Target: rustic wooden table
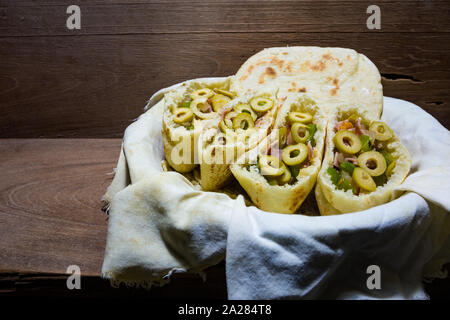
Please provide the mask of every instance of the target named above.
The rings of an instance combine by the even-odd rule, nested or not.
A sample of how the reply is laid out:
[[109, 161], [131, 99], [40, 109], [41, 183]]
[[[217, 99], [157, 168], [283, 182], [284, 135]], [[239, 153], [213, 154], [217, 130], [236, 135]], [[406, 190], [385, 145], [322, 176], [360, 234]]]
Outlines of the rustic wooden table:
[[[81, 30], [70, 30], [66, 28], [67, 8], [73, 1], [0, 0], [0, 7], [0, 171], [0, 292], [9, 295], [139, 296], [162, 297], [226, 297], [224, 263], [209, 269], [207, 283], [192, 275], [177, 275], [169, 286], [148, 291], [125, 288], [113, 289], [99, 277], [105, 243], [107, 216], [101, 211], [100, 198], [111, 180], [124, 129], [140, 114], [147, 98], [158, 89], [190, 78], [231, 75], [250, 56], [265, 47], [296, 45], [336, 46], [352, 48], [367, 55], [378, 67], [382, 75], [385, 95], [412, 101], [431, 113], [446, 127], [450, 129], [450, 1], [375, 1], [381, 9], [381, 30], [368, 30], [366, 9], [373, 1], [232, 1], [216, 0], [194, 1], [78, 1], [81, 11]], [[73, 264], [80, 266], [83, 275], [82, 290], [66, 290], [66, 268]], [[433, 298], [449, 297], [450, 280], [439, 280], [426, 287]]]

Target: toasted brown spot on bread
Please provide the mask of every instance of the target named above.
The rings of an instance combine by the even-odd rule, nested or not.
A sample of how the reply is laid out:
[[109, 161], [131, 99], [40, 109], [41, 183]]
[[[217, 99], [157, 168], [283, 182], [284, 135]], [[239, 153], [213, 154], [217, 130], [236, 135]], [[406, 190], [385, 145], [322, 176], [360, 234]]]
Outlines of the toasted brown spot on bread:
[[271, 64], [275, 65], [279, 68], [281, 69], [284, 63], [284, 61], [279, 59], [275, 56], [275, 58], [274, 56], [270, 62]]
[[243, 75], [240, 79], [242, 81], [246, 80], [253, 70], [254, 69], [254, 65], [252, 65], [247, 69], [247, 73]]
[[272, 67], [267, 67], [266, 70], [266, 74], [272, 77], [274, 77], [276, 74], [275, 68], [274, 70]]
[[265, 71], [260, 75], [258, 83], [261, 84], [265, 83], [264, 82], [264, 79], [266, 75], [272, 78], [274, 78], [276, 75], [277, 74], [275, 70], [271, 67], [267, 67]]
[[285, 68], [284, 71], [291, 72], [292, 72], [292, 70], [293, 62], [292, 61], [288, 62], [288, 63]]
[[304, 87], [301, 88], [300, 89], [299, 87], [298, 92], [304, 92], [302, 93], [306, 92], [306, 88]]
[[301, 64], [300, 69], [301, 72], [303, 72], [307, 70], [309, 67], [310, 69], [310, 61], [305, 61], [305, 62]]
[[325, 70], [326, 66], [326, 62], [323, 60], [319, 60], [321, 61], [318, 61], [315, 65], [311, 66], [311, 70], [316, 71], [321, 71]]

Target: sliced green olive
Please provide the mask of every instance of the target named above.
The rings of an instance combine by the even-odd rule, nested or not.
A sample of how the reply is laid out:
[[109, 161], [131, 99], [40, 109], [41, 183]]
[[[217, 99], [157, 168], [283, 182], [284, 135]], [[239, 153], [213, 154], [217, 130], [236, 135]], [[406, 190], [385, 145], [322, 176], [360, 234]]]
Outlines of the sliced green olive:
[[310, 132], [305, 124], [296, 122], [291, 127], [291, 133], [293, 140], [297, 143], [305, 143], [308, 139], [310, 136]]
[[362, 144], [359, 137], [354, 133], [350, 131], [346, 130], [339, 130], [335, 135], [333, 139], [333, 141], [338, 150], [344, 153], [353, 154], [359, 152], [362, 146]]
[[292, 176], [290, 171], [289, 168], [286, 167], [284, 172], [281, 176], [277, 178], [279, 185], [283, 185], [290, 182]]
[[371, 125], [369, 129], [369, 131], [374, 133], [375, 135], [375, 139], [379, 141], [386, 141], [392, 138], [393, 134], [392, 130], [390, 129], [388, 125], [383, 122], [379, 121], [374, 121]]
[[217, 92], [226, 96], [232, 99], [236, 96], [231, 92], [221, 89], [216, 89], [216, 93]]
[[250, 128], [254, 127], [254, 123], [252, 118], [251, 115], [245, 112], [243, 112], [234, 117], [233, 122], [233, 127], [235, 130], [240, 129], [246, 130]]
[[278, 148], [281, 149], [285, 147], [287, 139], [287, 128], [285, 127], [281, 127], [283, 128], [279, 128], [277, 134], [278, 132]]
[[238, 113], [234, 111], [231, 111], [227, 113], [224, 118], [224, 124], [229, 128], [233, 128], [233, 120], [237, 115]]
[[225, 105], [231, 101], [232, 100], [228, 97], [224, 95], [220, 94], [215, 94], [211, 99], [211, 104], [212, 102], [213, 109], [215, 112], [219, 112]]
[[376, 189], [376, 184], [373, 179], [365, 170], [358, 167], [356, 167], [353, 172], [352, 177], [353, 181], [361, 188], [368, 191], [375, 191]]
[[241, 113], [244, 112], [249, 113], [252, 117], [253, 121], [256, 121], [257, 117], [258, 117], [256, 113], [253, 110], [250, 105], [246, 104], [239, 104], [233, 108], [237, 113]]
[[290, 112], [288, 116], [289, 121], [292, 123], [300, 122], [301, 123], [308, 123], [312, 121], [313, 117], [312, 115], [308, 113], [296, 112]]
[[382, 154], [376, 151], [369, 151], [361, 154], [357, 157], [358, 164], [361, 168], [365, 170], [372, 176], [379, 176], [385, 172], [386, 170], [386, 163], [385, 159]]
[[219, 125], [219, 129], [224, 133], [226, 133], [226, 131], [232, 129], [230, 128], [226, 125], [224, 120], [223, 120], [221, 121], [220, 121]]
[[257, 112], [264, 112], [269, 110], [273, 107], [274, 103], [273, 99], [261, 97], [255, 97], [257, 98], [253, 98], [250, 102], [250, 104], [253, 110]]
[[286, 168], [282, 161], [277, 158], [277, 157], [269, 155], [265, 155], [260, 157], [258, 161], [260, 169], [262, 173], [262, 174], [270, 176], [280, 176], [284, 174]]
[[214, 91], [208, 88], [203, 88], [193, 91], [190, 95], [190, 97], [194, 100], [202, 98], [206, 98], [207, 99], [211, 97], [215, 94]]
[[391, 177], [389, 176], [393, 173], [392, 172], [396, 165], [396, 161], [392, 161], [388, 166], [386, 170], [386, 176], [389, 177]]
[[308, 153], [308, 149], [306, 145], [301, 143], [297, 144], [288, 146], [282, 150], [282, 159], [285, 164], [289, 166], [292, 166], [301, 164], [307, 157]]
[[206, 99], [198, 99], [192, 101], [190, 106], [192, 111], [198, 118], [203, 119], [210, 119], [214, 117], [215, 117], [215, 113], [213, 113], [211, 107], [207, 101]]
[[180, 124], [192, 120], [193, 116], [193, 112], [188, 108], [181, 107], [176, 109], [175, 108], [173, 121], [178, 124]]

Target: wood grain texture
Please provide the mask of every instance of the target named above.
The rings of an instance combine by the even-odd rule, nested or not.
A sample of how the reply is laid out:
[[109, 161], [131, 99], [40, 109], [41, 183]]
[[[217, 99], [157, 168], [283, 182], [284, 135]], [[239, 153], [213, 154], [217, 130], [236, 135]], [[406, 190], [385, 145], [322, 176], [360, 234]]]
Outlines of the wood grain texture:
[[84, 275], [98, 275], [102, 263], [107, 225], [107, 217], [100, 209], [100, 199], [113, 176], [112, 174], [121, 144], [121, 140], [65, 140], [61, 139], [45, 140], [13, 140], [0, 140], [0, 153], [2, 157], [0, 168], [2, 175], [0, 186], [0, 270], [41, 271], [52, 273], [65, 273], [68, 266], [74, 264], [80, 266]]
[[[105, 295], [112, 296], [125, 296], [134, 295], [150, 297], [165, 297], [180, 298], [188, 296], [199, 298], [213, 297], [226, 299], [225, 272], [223, 263], [207, 270], [207, 280], [206, 284], [198, 275], [188, 274], [176, 274], [169, 285], [161, 288], [155, 287], [150, 291], [122, 287], [118, 289], [111, 288], [109, 282], [99, 278], [106, 243], [107, 215], [101, 211], [100, 199], [113, 177], [112, 173], [120, 150], [121, 140], [113, 139], [2, 139], [0, 145], [2, 179], [0, 183], [0, 294], [17, 295], [81, 296], [86, 297]], [[82, 276], [82, 291], [68, 290], [66, 286], [66, 270], [69, 265], [79, 265]]]
[[349, 47], [365, 54], [377, 65], [382, 75], [385, 95], [412, 101], [431, 113], [446, 127], [450, 128], [450, 24], [449, 19], [450, 5], [449, 1], [381, 1], [382, 30], [369, 31], [365, 25], [367, 2], [347, 1], [170, 1], [166, 2], [152, 1], [81, 1], [82, 27], [80, 31], [69, 31], [65, 27], [67, 1], [3, 1], [0, 5], [0, 138], [36, 138], [40, 137], [115, 138], [121, 137], [126, 126], [141, 113], [146, 100], [159, 89], [180, 81], [198, 77], [231, 75], [251, 55], [266, 47], [290, 45], [308, 45]]

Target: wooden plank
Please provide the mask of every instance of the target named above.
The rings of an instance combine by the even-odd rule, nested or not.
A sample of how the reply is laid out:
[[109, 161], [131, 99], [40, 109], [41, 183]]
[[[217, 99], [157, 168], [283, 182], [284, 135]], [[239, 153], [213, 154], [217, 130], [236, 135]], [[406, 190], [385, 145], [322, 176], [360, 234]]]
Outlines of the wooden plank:
[[396, 80], [386, 79], [383, 83], [386, 95], [411, 101], [423, 107], [450, 129], [450, 76], [450, 34], [416, 33], [413, 38], [407, 33], [392, 34], [372, 33], [255, 33], [250, 35], [245, 33], [203, 33], [187, 35], [180, 34], [122, 35], [88, 36], [17, 37], [0, 39], [0, 113], [0, 138], [72, 137], [83, 138], [119, 138], [128, 124], [140, 114], [149, 96], [161, 88], [186, 79], [209, 76], [222, 76], [233, 74], [248, 57], [265, 47], [289, 45], [305, 45], [338, 46], [352, 48], [367, 55], [378, 67], [381, 72]]
[[[106, 2], [79, 2], [82, 14], [82, 29], [75, 32], [82, 35], [107, 34], [137, 34], [219, 32], [224, 33], [237, 32], [241, 33], [256, 32], [260, 33], [273, 32], [374, 32], [366, 28], [367, 7], [374, 3], [370, 1], [236, 1], [172, 1]], [[3, 19], [0, 29], [0, 36], [19, 36], [70, 35], [74, 33], [66, 28], [66, 8], [73, 3], [67, 0], [65, 1], [49, 2], [44, 6], [42, 1], [3, 1], [1, 10]], [[450, 10], [450, 2], [428, 1], [386, 1], [378, 2], [382, 15], [382, 29], [376, 32], [450, 32], [450, 23], [448, 17]]]
[[[207, 270], [207, 284], [198, 275], [188, 274], [175, 274], [170, 285], [161, 288], [155, 287], [150, 291], [122, 287], [117, 290], [112, 289], [108, 281], [99, 278], [106, 240], [107, 224], [107, 215], [101, 211], [100, 199], [113, 177], [112, 173], [120, 150], [121, 140], [113, 139], [37, 139], [0, 140], [0, 152], [2, 159], [0, 166], [2, 177], [0, 188], [0, 294], [41, 296], [44, 291], [46, 295], [59, 296], [79, 296], [88, 297], [104, 295], [117, 296], [136, 295], [150, 297], [186, 297], [207, 298], [213, 295], [218, 298], [226, 298], [224, 262]], [[79, 265], [82, 276], [82, 290], [68, 290], [66, 286], [66, 270], [69, 265]]]
[[100, 200], [112, 178], [112, 174], [120, 149], [121, 141], [109, 139], [101, 140], [17, 140], [0, 140], [0, 145], [2, 181], [0, 185], [0, 270], [26, 271], [30, 272], [65, 273], [68, 266], [74, 264], [79, 266], [84, 275], [99, 275], [103, 258], [107, 225], [107, 216], [101, 210]]

